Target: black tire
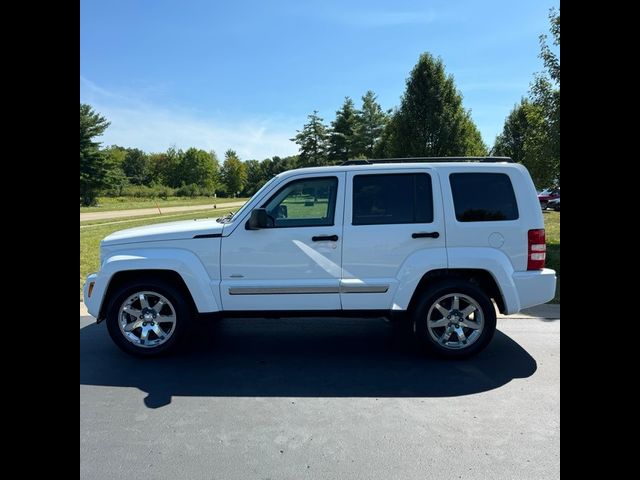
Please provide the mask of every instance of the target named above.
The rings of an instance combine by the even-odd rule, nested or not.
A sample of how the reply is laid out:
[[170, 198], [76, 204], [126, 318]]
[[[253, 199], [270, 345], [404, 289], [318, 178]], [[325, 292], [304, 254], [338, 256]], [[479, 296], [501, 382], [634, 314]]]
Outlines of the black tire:
[[[187, 336], [195, 315], [190, 302], [182, 288], [162, 279], [156, 279], [152, 277], [142, 277], [120, 286], [111, 296], [107, 309], [106, 322], [109, 334], [116, 345], [126, 353], [139, 357], [152, 357], [163, 356], [177, 351]], [[130, 296], [143, 291], [157, 292], [169, 301], [175, 311], [175, 322], [171, 336], [163, 343], [154, 347], [141, 347], [126, 339], [120, 328], [118, 315], [121, 307]]]
[[[414, 336], [421, 348], [428, 352], [434, 353], [442, 357], [452, 359], [466, 358], [477, 354], [487, 346], [493, 337], [496, 329], [496, 310], [490, 298], [480, 287], [473, 283], [462, 280], [447, 280], [436, 283], [425, 290], [412, 312], [412, 323]], [[431, 309], [440, 298], [453, 293], [462, 294], [474, 300], [481, 310], [483, 326], [480, 334], [468, 346], [457, 349], [448, 348], [437, 342], [431, 335], [427, 326], [427, 317]], [[468, 334], [473, 331], [463, 328], [464, 333]], [[443, 332], [447, 327], [442, 327]]]

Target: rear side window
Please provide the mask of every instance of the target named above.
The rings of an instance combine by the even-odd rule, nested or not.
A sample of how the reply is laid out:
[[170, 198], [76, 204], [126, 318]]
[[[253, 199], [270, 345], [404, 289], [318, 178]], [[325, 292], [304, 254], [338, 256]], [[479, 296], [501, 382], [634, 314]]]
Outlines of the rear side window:
[[418, 223], [431, 223], [433, 219], [433, 206], [431, 176], [424, 173], [402, 174], [356, 175], [353, 180], [353, 225], [403, 224]]
[[511, 181], [508, 175], [500, 173], [454, 173], [449, 175], [457, 221], [463, 222], [498, 221], [515, 220], [519, 218], [517, 203]]

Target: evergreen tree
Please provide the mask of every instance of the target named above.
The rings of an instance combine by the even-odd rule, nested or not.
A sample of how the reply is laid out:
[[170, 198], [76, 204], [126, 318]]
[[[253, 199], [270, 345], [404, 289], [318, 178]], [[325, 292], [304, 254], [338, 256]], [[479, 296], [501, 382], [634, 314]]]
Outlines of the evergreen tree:
[[354, 154], [355, 139], [355, 134], [358, 127], [358, 116], [353, 102], [351, 98], [345, 97], [344, 103], [336, 113], [336, 118], [331, 123], [331, 128], [329, 136], [328, 155], [328, 160], [332, 163], [340, 163], [346, 161]]
[[374, 158], [374, 147], [381, 137], [388, 119], [388, 115], [383, 110], [376, 100], [376, 96], [370, 89], [362, 98], [362, 107], [357, 113], [357, 120], [354, 145], [352, 154], [354, 158], [361, 156], [365, 158]]
[[299, 147], [298, 166], [303, 167], [327, 165], [327, 154], [328, 147], [327, 142], [327, 128], [323, 123], [323, 119], [318, 116], [318, 111], [314, 110], [312, 114], [308, 115], [309, 122], [303, 126], [303, 130], [297, 130], [298, 134], [292, 139]]
[[384, 156], [403, 157], [486, 155], [486, 147], [477, 128], [471, 119], [469, 112], [463, 109], [461, 96], [455, 87], [453, 77], [446, 75], [444, 65], [441, 59], [435, 59], [430, 53], [423, 53], [406, 82], [406, 90], [402, 98], [400, 106], [387, 126], [383, 135], [384, 144], [379, 147], [379, 151], [384, 152]]
[[111, 123], [94, 111], [89, 104], [80, 104], [80, 201], [85, 206], [95, 205], [98, 190], [109, 187], [113, 166], [104, 153], [100, 151], [100, 142], [94, 141], [94, 137], [101, 136]]

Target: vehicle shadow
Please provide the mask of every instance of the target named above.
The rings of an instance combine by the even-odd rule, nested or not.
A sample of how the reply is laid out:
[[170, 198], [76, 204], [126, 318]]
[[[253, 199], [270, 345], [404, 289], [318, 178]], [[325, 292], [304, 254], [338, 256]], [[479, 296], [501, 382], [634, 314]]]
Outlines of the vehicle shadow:
[[436, 397], [468, 395], [497, 388], [516, 378], [530, 377], [537, 369], [536, 361], [517, 343], [499, 331], [485, 351], [468, 360], [448, 361], [423, 355], [413, 345], [405, 332], [381, 319], [353, 319], [319, 318], [315, 319], [232, 319], [198, 323], [184, 351], [166, 358], [138, 359], [121, 352], [110, 340], [104, 324], [92, 324], [80, 329], [80, 385], [136, 387], [149, 394], [144, 400], [147, 407], [156, 408], [170, 404], [172, 396], [331, 397]]

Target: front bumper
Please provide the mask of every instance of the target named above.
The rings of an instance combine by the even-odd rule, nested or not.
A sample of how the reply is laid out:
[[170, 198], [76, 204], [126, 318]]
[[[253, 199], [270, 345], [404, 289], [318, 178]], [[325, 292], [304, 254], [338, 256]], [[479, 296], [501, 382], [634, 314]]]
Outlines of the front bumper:
[[552, 299], [555, 295], [556, 283], [556, 274], [555, 270], [544, 268], [546, 269], [520, 272], [515, 272], [512, 277], [520, 302], [520, 309], [522, 309], [545, 303]]
[[104, 296], [106, 284], [98, 273], [92, 273], [88, 275], [83, 288], [83, 295], [84, 303], [90, 315], [98, 319], [102, 302]]

